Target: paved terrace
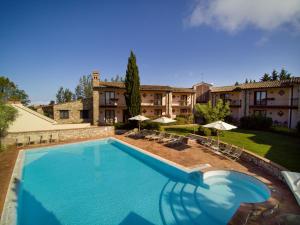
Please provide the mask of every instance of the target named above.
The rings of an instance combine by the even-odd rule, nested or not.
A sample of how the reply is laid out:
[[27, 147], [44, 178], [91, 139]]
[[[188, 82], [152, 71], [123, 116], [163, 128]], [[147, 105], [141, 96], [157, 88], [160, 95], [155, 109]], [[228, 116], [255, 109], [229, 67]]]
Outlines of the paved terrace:
[[[200, 145], [196, 142], [190, 141], [188, 145], [181, 149], [170, 148], [158, 143], [141, 139], [135, 139], [123, 136], [124, 135], [116, 135], [114, 137], [135, 146], [162, 157], [174, 162], [183, 166], [192, 168], [200, 165], [201, 164], [209, 164], [212, 166], [202, 170], [203, 172], [213, 170], [221, 169], [234, 170], [249, 174], [259, 179], [269, 186], [272, 191], [272, 200], [279, 203], [279, 209], [275, 210], [275, 213], [266, 217], [262, 217], [258, 220], [249, 220], [247, 224], [277, 224], [278, 216], [288, 213], [300, 214], [300, 207], [298, 206], [294, 197], [286, 185], [277, 179], [269, 175], [250, 164], [242, 161], [235, 162], [214, 153], [205, 147]], [[5, 154], [0, 155], [0, 175], [0, 213], [1, 213], [4, 202], [5, 195], [18, 151], [14, 150], [10, 150]], [[39, 147], [60, 144], [77, 142], [80, 140], [71, 140], [63, 142], [50, 144], [44, 144], [22, 148], [23, 150]], [[232, 224], [242, 224], [239, 220], [241, 218], [237, 218]], [[93, 140], [91, 139], [81, 139], [84, 140]], [[102, 136], [97, 138], [104, 138]]]
[[[260, 169], [253, 165], [240, 160], [236, 162], [228, 159], [221, 155], [218, 155], [206, 147], [199, 144], [194, 141], [189, 141], [188, 145], [178, 149], [170, 148], [156, 142], [143, 139], [135, 139], [123, 136], [124, 135], [117, 135], [116, 138], [167, 159], [183, 166], [191, 168], [198, 166], [200, 164], [210, 164], [211, 167], [200, 170], [203, 172], [211, 170], [233, 170], [245, 173], [254, 176], [266, 184], [272, 191], [272, 196], [270, 202], [275, 203], [279, 202], [279, 209], [276, 209], [272, 215], [261, 216], [256, 220], [249, 220], [247, 224], [278, 224], [278, 216], [288, 213], [300, 214], [300, 209], [293, 195], [286, 184], [260, 170]], [[246, 213], [241, 212], [235, 219], [232, 224], [241, 224], [241, 220], [249, 213], [248, 208], [246, 208]], [[261, 210], [265, 210], [265, 206], [262, 206]]]

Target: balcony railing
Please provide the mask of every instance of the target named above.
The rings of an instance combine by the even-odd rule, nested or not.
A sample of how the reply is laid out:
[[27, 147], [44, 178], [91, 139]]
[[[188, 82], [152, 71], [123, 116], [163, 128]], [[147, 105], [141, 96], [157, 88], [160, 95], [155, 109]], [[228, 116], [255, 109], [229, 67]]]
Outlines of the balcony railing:
[[250, 103], [250, 106], [257, 107], [298, 107], [299, 101], [299, 99], [297, 98], [292, 98], [280, 100], [276, 100], [275, 98], [271, 98], [262, 101], [254, 102]]

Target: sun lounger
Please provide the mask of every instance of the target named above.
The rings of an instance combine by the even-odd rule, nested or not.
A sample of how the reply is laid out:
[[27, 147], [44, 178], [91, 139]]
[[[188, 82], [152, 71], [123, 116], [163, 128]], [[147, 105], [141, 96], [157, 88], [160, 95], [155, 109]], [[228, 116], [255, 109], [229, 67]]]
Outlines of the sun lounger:
[[204, 142], [203, 140], [203, 145], [208, 146], [206, 147], [210, 147], [212, 145], [213, 141], [214, 140], [210, 137], [211, 138], [207, 138]]
[[51, 136], [50, 142], [54, 142], [58, 141], [58, 133], [52, 133]]
[[168, 144], [166, 145], [173, 146], [177, 146], [183, 144], [183, 140], [185, 138], [183, 136], [179, 136], [179, 137], [172, 141], [168, 142]]
[[225, 154], [224, 152], [224, 154], [230, 159], [234, 161], [238, 160], [242, 154], [243, 150], [239, 148], [235, 147], [232, 147], [232, 151]]
[[283, 171], [281, 172], [284, 178], [290, 189], [294, 195], [297, 201], [299, 206], [300, 206], [300, 173], [293, 172], [287, 171]]
[[225, 154], [230, 154], [233, 150], [233, 146], [231, 145], [226, 145], [224, 149], [220, 148], [220, 150], [219, 150], [221, 153], [227, 155]]
[[28, 138], [27, 140], [23, 134], [22, 136], [18, 136], [16, 139], [16, 144], [17, 146], [21, 145], [25, 145], [28, 144]]
[[29, 138], [29, 144], [39, 144], [41, 141], [41, 136], [39, 135], [31, 135]]
[[165, 137], [165, 132], [162, 132], [157, 135], [151, 138], [150, 140], [158, 141], [163, 138]]
[[145, 136], [145, 139], [151, 140], [153, 137], [157, 136], [156, 132], [153, 132], [152, 130], [152, 132]]
[[214, 140], [212, 140], [210, 146], [214, 151], [219, 151], [220, 149], [218, 143], [218, 141]]
[[48, 143], [46, 142], [50, 141], [50, 136], [48, 135], [42, 135], [40, 141], [42, 143]]
[[164, 143], [165, 144], [176, 139], [177, 138], [173, 138], [175, 137], [171, 134], [166, 134], [165, 137], [161, 138], [163, 139], [158, 140], [159, 143]]

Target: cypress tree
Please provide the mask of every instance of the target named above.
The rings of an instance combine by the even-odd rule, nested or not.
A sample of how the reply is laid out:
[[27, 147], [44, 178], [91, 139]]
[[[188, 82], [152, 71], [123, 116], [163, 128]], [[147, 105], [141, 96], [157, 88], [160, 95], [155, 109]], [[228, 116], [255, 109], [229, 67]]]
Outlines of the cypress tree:
[[132, 117], [140, 114], [141, 108], [140, 84], [140, 81], [138, 67], [136, 63], [136, 58], [133, 52], [131, 50], [130, 56], [128, 59], [128, 61], [125, 79], [125, 88], [126, 92], [125, 93], [125, 97], [128, 113], [130, 117]]

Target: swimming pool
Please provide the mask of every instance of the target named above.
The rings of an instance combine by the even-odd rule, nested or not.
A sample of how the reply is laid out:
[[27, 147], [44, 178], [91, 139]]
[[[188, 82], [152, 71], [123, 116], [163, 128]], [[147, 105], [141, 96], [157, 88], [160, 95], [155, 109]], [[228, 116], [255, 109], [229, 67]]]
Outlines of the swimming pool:
[[106, 225], [115, 224], [124, 225], [139, 224], [143, 225], [164, 224], [226, 224], [238, 208], [241, 202], [262, 202], [268, 199], [270, 195], [268, 188], [262, 183], [256, 179], [241, 173], [230, 171], [213, 171], [202, 174], [198, 172], [189, 173], [178, 165], [170, 164], [166, 161], [148, 154], [114, 139], [101, 140], [71, 144], [25, 151], [22, 173], [18, 194], [17, 225], [95, 225], [101, 224]]

